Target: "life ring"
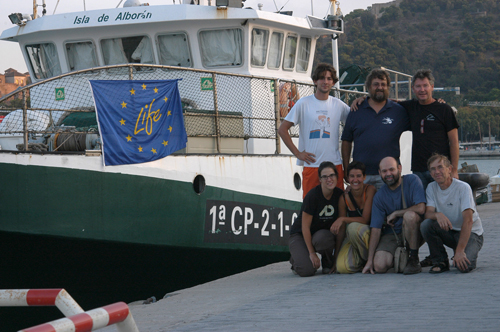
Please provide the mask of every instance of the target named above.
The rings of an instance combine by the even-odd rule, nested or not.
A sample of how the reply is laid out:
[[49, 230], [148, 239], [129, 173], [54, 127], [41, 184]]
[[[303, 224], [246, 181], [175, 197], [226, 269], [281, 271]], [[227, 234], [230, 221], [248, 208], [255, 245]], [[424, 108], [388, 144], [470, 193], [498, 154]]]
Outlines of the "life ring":
[[300, 97], [298, 91], [296, 83], [288, 82], [282, 82], [279, 87], [279, 93], [280, 113], [281, 117], [286, 117], [286, 116], [297, 101]]

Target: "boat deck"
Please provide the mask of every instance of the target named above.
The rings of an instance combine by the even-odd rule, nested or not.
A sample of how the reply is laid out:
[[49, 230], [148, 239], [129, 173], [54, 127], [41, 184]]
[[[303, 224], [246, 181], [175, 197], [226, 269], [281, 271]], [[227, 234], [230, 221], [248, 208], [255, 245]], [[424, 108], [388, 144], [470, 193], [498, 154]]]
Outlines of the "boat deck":
[[[140, 332], [157, 331], [354, 331], [396, 331], [441, 329], [447, 331], [498, 331], [500, 324], [500, 249], [500, 204], [488, 203], [479, 206], [478, 210], [485, 230], [484, 245], [479, 255], [478, 268], [470, 274], [462, 274], [453, 268], [447, 273], [432, 275], [426, 272], [431, 268], [424, 268], [423, 273], [409, 276], [392, 273], [381, 275], [318, 275], [308, 278], [301, 278], [292, 274], [288, 262], [281, 262], [186, 289], [167, 294], [163, 300], [147, 305], [130, 305]], [[421, 258], [429, 253], [426, 245], [420, 251]], [[116, 327], [108, 327], [105, 331], [114, 331]], [[192, 273], [204, 273], [193, 268]]]

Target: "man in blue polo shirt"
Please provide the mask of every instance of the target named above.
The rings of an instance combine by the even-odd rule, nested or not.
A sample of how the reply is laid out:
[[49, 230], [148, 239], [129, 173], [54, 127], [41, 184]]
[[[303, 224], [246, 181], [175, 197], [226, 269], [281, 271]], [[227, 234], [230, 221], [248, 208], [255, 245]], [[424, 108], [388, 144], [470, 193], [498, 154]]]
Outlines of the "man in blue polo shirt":
[[403, 272], [405, 275], [414, 274], [421, 272], [421, 266], [419, 262], [418, 250], [422, 242], [420, 230], [421, 217], [425, 212], [426, 199], [421, 180], [416, 175], [412, 174], [401, 176], [402, 166], [392, 156], [381, 159], [379, 166], [379, 173], [385, 184], [376, 194], [373, 201], [370, 227], [371, 231], [369, 243], [369, 251], [366, 265], [363, 269], [362, 273], [384, 273], [393, 266], [395, 252], [399, 243], [407, 242], [410, 254], [408, 263]]
[[346, 170], [350, 160], [352, 145], [354, 141], [353, 160], [366, 164], [366, 178], [365, 183], [372, 184], [378, 189], [384, 184], [378, 173], [378, 163], [383, 157], [391, 156], [398, 160], [400, 156], [400, 149], [399, 142], [401, 134], [405, 131], [410, 129], [410, 123], [408, 115], [403, 107], [388, 99], [391, 83], [389, 74], [385, 70], [373, 69], [367, 78], [365, 85], [369, 93], [369, 97], [359, 106], [358, 112], [349, 112], [342, 136], [342, 145], [341, 149], [344, 168]]

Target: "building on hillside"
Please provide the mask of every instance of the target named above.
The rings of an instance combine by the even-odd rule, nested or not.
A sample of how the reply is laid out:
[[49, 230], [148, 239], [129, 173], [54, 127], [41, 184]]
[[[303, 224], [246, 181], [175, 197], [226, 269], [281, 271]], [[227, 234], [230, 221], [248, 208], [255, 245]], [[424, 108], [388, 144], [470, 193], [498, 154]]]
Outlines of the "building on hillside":
[[372, 4], [371, 8], [371, 12], [377, 19], [381, 17], [383, 14], [384, 13], [380, 11], [384, 8], [386, 8], [391, 6], [395, 6], [399, 7], [400, 3], [404, 0], [395, 0], [390, 2], [384, 3], [378, 3]]
[[29, 79], [30, 79], [29, 73], [27, 73], [23, 74], [12, 68], [10, 68], [5, 71], [5, 75], [6, 83], [11, 83], [15, 84], [19, 86], [24, 86], [29, 83]]
[[24, 86], [30, 83], [30, 78], [29, 73], [19, 73], [16, 69], [10, 68], [5, 71], [5, 74], [0, 74], [0, 97], [1, 97], [14, 91], [19, 88]]

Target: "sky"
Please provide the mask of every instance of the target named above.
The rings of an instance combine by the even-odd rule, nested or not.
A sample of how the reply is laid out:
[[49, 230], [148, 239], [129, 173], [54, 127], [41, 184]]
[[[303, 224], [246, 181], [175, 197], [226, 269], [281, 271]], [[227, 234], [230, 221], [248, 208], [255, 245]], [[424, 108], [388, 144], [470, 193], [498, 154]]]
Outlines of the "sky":
[[[325, 17], [329, 11], [330, 2], [327, 0], [247, 0], [244, 7], [251, 7], [257, 9], [259, 2], [263, 4], [262, 10], [269, 11], [276, 11], [276, 7], [283, 10], [290, 10], [294, 12], [294, 16], [302, 17], [313, 14], [318, 17]], [[57, 4], [56, 14], [69, 12], [84, 11], [84, 2], [87, 10], [91, 10], [107, 8], [115, 8], [121, 0], [46, 0], [47, 15], [53, 14]], [[23, 56], [17, 43], [0, 41], [0, 74], [9, 68], [13, 68], [22, 73], [27, 71]], [[33, 1], [29, 0], [0, 0], [0, 31], [6, 30], [13, 26], [8, 17], [9, 14], [18, 12], [32, 14], [32, 9]], [[356, 9], [365, 9], [373, 3], [382, 3], [389, 2], [389, 0], [339, 0], [340, 7], [344, 15]], [[178, 5], [181, 0], [140, 0], [143, 2], [148, 2], [151, 6], [156, 5], [173, 4], [174, 1]], [[38, 7], [39, 15], [41, 15], [42, 8]], [[36, 1], [41, 4], [42, 0]]]

